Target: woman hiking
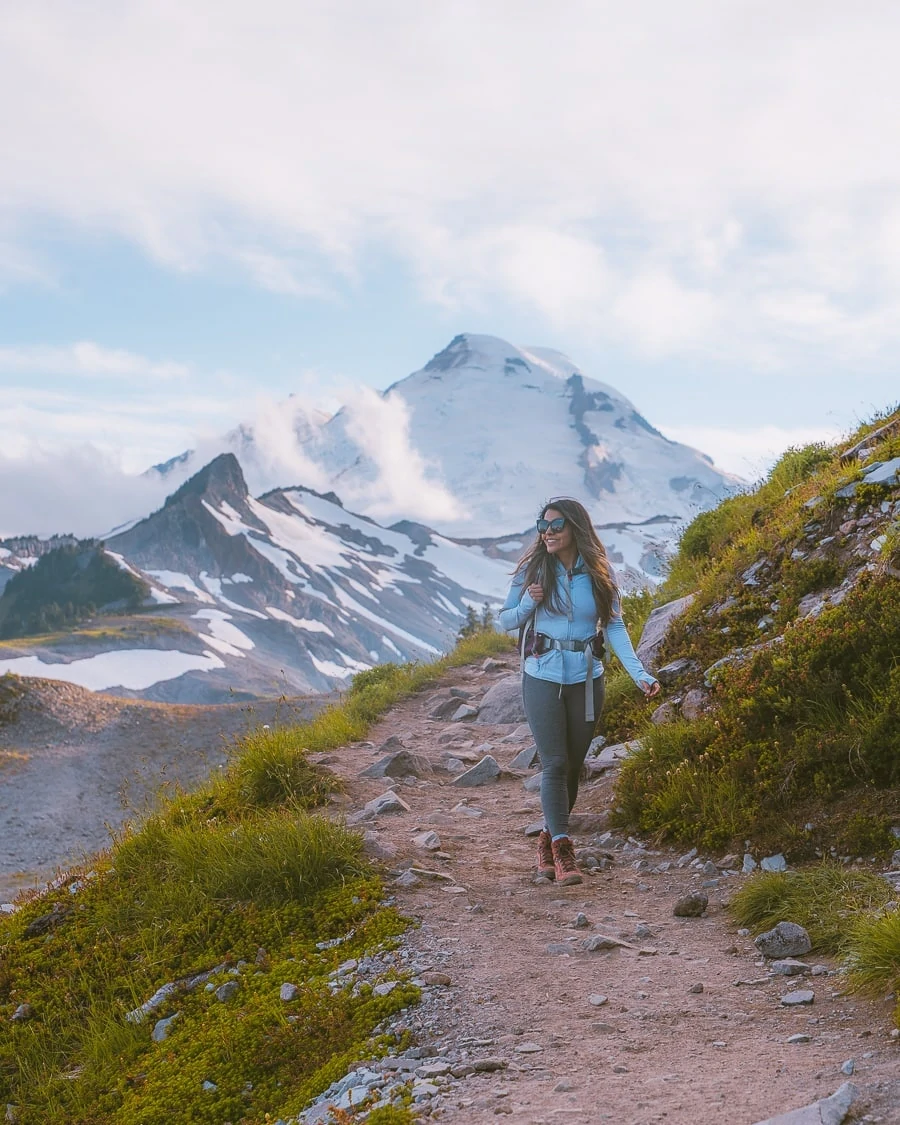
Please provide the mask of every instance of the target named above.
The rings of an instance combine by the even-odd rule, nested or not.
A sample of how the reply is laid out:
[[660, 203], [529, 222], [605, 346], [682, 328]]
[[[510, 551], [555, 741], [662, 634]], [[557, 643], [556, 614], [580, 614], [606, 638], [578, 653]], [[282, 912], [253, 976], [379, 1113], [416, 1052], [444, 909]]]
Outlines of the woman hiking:
[[567, 885], [583, 882], [568, 833], [569, 815], [577, 796], [580, 773], [604, 699], [603, 639], [648, 698], [659, 693], [659, 683], [644, 668], [635, 653], [624, 624], [616, 581], [604, 548], [583, 505], [575, 499], [559, 497], [545, 504], [536, 523], [537, 537], [517, 565], [506, 601], [498, 616], [501, 629], [523, 629], [522, 646], [524, 661], [523, 694], [525, 709], [542, 767], [540, 795], [545, 824], [538, 841], [537, 877]]

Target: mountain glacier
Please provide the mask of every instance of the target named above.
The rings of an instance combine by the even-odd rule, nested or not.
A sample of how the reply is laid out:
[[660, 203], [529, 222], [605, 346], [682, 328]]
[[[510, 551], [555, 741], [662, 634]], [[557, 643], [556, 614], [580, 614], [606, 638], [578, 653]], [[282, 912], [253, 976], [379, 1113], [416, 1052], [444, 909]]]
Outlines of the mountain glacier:
[[[571, 495], [585, 502], [628, 588], [658, 579], [674, 536], [697, 512], [713, 506], [742, 483], [716, 467], [704, 453], [665, 438], [616, 388], [585, 376], [565, 355], [547, 348], [518, 348], [494, 336], [459, 335], [421, 369], [377, 395], [369, 392], [327, 418], [290, 399], [285, 405], [296, 446], [285, 452], [279, 435], [282, 462], [275, 457], [266, 427], [247, 422], [222, 439], [221, 447], [236, 454], [254, 492], [286, 485], [285, 473], [305, 470], [309, 479], [296, 482], [335, 492], [349, 508], [386, 523], [411, 517], [443, 534], [489, 548], [496, 542], [508, 558], [530, 529], [540, 504], [553, 495]], [[176, 479], [199, 466], [190, 453], [156, 468]]]
[[[107, 551], [149, 583], [153, 625], [93, 639], [90, 630], [6, 647], [0, 670], [44, 675], [169, 701], [196, 701], [333, 690], [358, 671], [389, 660], [424, 659], [450, 647], [467, 608], [502, 599], [516, 560], [534, 536], [534, 519], [543, 502], [554, 495], [576, 496], [589, 508], [625, 591], [658, 579], [678, 530], [699, 511], [714, 505], [740, 484], [696, 450], [667, 439], [615, 388], [587, 377], [563, 354], [544, 348], [518, 348], [493, 336], [461, 335], [418, 371], [380, 392], [365, 390], [330, 417], [295, 399], [196, 451], [188, 451], [150, 470], [173, 488], [163, 508], [105, 537]], [[50, 545], [24, 539], [0, 543], [0, 585]]]

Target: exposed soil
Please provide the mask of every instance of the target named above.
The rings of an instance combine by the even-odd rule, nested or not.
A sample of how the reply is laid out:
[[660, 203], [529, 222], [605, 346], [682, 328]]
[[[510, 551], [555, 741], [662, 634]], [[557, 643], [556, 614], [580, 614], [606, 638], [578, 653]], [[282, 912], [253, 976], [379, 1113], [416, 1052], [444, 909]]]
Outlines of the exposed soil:
[[[507, 1069], [454, 1082], [429, 1104], [440, 1120], [476, 1125], [506, 1113], [526, 1125], [548, 1125], [552, 1122], [693, 1125], [719, 1121], [747, 1125], [830, 1095], [846, 1080], [841, 1064], [854, 1060], [853, 1081], [861, 1092], [850, 1119], [900, 1123], [900, 1048], [890, 1035], [893, 1003], [843, 995], [841, 975], [770, 980], [750, 938], [739, 936], [723, 906], [743, 877], [725, 876], [711, 889], [705, 917], [683, 919], [672, 916], [676, 898], [699, 887], [705, 876], [685, 866], [656, 875], [633, 868], [643, 856], [652, 867], [679, 854], [647, 846], [650, 855], [621, 840], [610, 867], [569, 888], [532, 883], [535, 846], [523, 828], [540, 816], [538, 795], [524, 791], [522, 779], [510, 778], [476, 789], [462, 789], [442, 770], [432, 778], [394, 785], [412, 811], [378, 817], [369, 827], [371, 849], [397, 852], [384, 863], [396, 873], [411, 864], [449, 876], [394, 889], [400, 907], [421, 924], [407, 936], [416, 958], [451, 976], [450, 987], [426, 989], [428, 1000], [406, 1018], [420, 1045], [445, 1053], [501, 1056]], [[451, 730], [471, 742], [470, 754], [486, 741], [503, 766], [528, 742], [501, 742], [515, 728], [446, 723], [428, 719], [437, 693], [428, 692], [396, 707], [372, 733], [372, 742], [323, 756], [347, 784], [347, 812], [384, 792], [393, 782], [358, 778], [391, 735], [439, 767]], [[578, 846], [595, 840], [610, 802], [612, 780], [605, 778], [583, 787], [577, 807], [590, 831], [572, 832]], [[549, 953], [547, 946], [596, 933], [625, 939], [632, 947], [592, 953]], [[469, 668], [450, 674], [441, 686], [486, 687], [498, 676]], [[797, 986], [814, 990], [813, 1005], [792, 1010], [781, 1005], [780, 996]], [[440, 852], [428, 853], [412, 843], [415, 834], [429, 829], [440, 835]], [[484, 812], [478, 818], [453, 808], [463, 800]], [[580, 911], [590, 920], [587, 929], [566, 928]], [[810, 1035], [808, 1043], [787, 1043], [798, 1032]], [[589, 996], [607, 996], [603, 1006], [592, 1006]], [[635, 932], [642, 923], [651, 931], [643, 938]], [[813, 954], [803, 959], [813, 964], [824, 962]]]
[[7, 687], [0, 725], [0, 903], [21, 890], [51, 878], [57, 870], [109, 845], [109, 833], [173, 786], [192, 787], [222, 765], [235, 738], [263, 722], [300, 722], [323, 705], [324, 697], [208, 706], [162, 704], [118, 698], [57, 681], [17, 677], [14, 692]]

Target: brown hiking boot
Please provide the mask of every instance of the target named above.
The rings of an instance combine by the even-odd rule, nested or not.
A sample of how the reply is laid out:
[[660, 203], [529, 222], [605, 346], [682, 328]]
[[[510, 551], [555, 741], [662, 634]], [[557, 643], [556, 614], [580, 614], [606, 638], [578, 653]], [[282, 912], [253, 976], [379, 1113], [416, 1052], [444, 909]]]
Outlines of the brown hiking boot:
[[583, 883], [583, 878], [576, 864], [572, 842], [567, 836], [551, 842], [554, 863], [556, 883], [565, 886]]
[[537, 878], [551, 881], [555, 879], [556, 870], [555, 866], [550, 834], [546, 829], [541, 831], [538, 841]]

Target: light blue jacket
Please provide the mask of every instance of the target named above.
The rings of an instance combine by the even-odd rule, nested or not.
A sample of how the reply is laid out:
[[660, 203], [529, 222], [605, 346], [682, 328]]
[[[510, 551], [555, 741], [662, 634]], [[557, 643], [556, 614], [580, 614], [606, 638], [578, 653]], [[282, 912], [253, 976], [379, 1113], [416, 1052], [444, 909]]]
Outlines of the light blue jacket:
[[[557, 571], [557, 586], [564, 608], [563, 612], [554, 611], [544, 602], [536, 603], [524, 587], [524, 574], [516, 575], [498, 617], [501, 628], [509, 632], [517, 630], [535, 613], [534, 629], [557, 640], [579, 640], [588, 638], [596, 631], [598, 616], [590, 577], [579, 555], [572, 571], [568, 573], [560, 560], [554, 560]], [[552, 649], [541, 655], [526, 658], [524, 672], [536, 678], [564, 684], [582, 683], [586, 680], [587, 662], [584, 651], [567, 651]], [[636, 655], [622, 618], [619, 603], [616, 599], [610, 621], [602, 630], [607, 647], [615, 654], [635, 682], [656, 683], [655, 679], [644, 667]], [[595, 659], [593, 668], [595, 678], [603, 673], [603, 664]]]

